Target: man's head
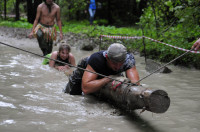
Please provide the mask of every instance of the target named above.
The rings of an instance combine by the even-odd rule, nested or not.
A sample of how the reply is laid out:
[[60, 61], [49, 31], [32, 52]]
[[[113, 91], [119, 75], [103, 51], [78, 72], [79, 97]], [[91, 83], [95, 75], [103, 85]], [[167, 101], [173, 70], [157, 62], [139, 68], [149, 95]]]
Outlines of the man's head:
[[126, 47], [121, 44], [117, 43], [115, 43], [111, 44], [108, 48], [107, 53], [109, 59], [114, 62], [124, 62], [125, 61], [127, 52]]
[[126, 59], [127, 52], [126, 47], [121, 44], [117, 43], [115, 43], [111, 44], [108, 48], [107, 53], [106, 57], [107, 55], [108, 64], [112, 69], [116, 71], [119, 70], [119, 69], [123, 64]]
[[50, 5], [55, 1], [53, 0], [42, 0], [46, 3], [44, 4]]
[[49, 13], [51, 13], [51, 7], [53, 3], [53, 0], [43, 0], [47, 6], [49, 10]]

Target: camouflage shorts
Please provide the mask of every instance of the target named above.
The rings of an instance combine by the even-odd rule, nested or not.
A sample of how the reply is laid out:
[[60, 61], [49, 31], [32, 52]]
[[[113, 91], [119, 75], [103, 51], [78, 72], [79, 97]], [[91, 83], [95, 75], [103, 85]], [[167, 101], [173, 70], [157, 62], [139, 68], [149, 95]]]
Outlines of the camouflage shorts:
[[[72, 95], [81, 95], [82, 93], [81, 85], [82, 81], [82, 78], [84, 71], [85, 70], [77, 69], [74, 72], [73, 70], [73, 74], [69, 77], [69, 81], [64, 91], [66, 93], [68, 93]], [[88, 57], [81, 59], [78, 64], [77, 67], [79, 67], [85, 69], [87, 67], [87, 63]]]

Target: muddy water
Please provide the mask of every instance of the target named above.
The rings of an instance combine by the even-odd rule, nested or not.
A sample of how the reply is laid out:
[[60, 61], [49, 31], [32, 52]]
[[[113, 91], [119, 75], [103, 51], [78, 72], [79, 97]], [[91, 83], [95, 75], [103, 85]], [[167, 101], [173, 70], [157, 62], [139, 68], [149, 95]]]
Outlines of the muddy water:
[[[150, 87], [154, 89], [161, 89], [166, 91], [171, 99], [171, 104], [167, 112], [162, 114], [153, 114], [147, 111], [139, 115], [140, 110], [136, 110], [134, 115], [119, 115], [120, 111], [114, 108], [107, 103], [98, 101], [94, 98], [89, 96], [73, 96], [63, 93], [62, 91], [68, 80], [67, 76], [63, 72], [59, 72], [47, 66], [41, 65], [42, 61], [42, 58], [5, 46], [0, 45], [0, 131], [5, 132], [9, 132], [13, 131], [20, 132], [33, 132], [38, 131], [43, 132], [47, 131], [58, 132], [68, 131], [81, 132], [149, 132], [199, 132], [200, 130], [200, 77], [200, 70], [183, 68], [172, 66], [168, 66], [173, 72], [169, 74], [155, 74], [141, 82], [147, 87]], [[35, 40], [27, 40], [29, 39], [20, 40], [9, 38], [10, 39], [0, 36], [0, 40], [5, 43], [20, 47], [38, 54], [42, 54]], [[150, 73], [145, 71], [144, 58], [135, 55], [138, 70], [141, 78]], [[77, 61], [81, 58], [89, 55], [93, 52], [84, 52], [72, 47], [72, 53], [74, 54]], [[58, 49], [54, 46], [54, 50]]]

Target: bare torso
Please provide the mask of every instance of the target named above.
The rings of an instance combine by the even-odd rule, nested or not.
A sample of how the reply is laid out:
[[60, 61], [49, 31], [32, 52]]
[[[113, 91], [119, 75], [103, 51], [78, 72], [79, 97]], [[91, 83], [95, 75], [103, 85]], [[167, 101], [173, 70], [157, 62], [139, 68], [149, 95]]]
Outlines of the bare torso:
[[40, 22], [41, 24], [50, 25], [54, 25], [55, 24], [55, 20], [57, 16], [57, 12], [59, 7], [58, 6], [57, 4], [53, 3], [51, 7], [51, 11], [49, 14], [49, 10], [46, 4], [44, 3], [43, 2], [40, 6]]
[[[60, 17], [60, 7], [56, 4], [52, 1], [54, 0], [46, 0], [46, 1], [40, 4], [37, 9], [37, 12], [35, 20], [33, 26], [31, 33], [29, 34], [29, 38], [33, 38], [34, 31], [38, 23], [40, 23], [46, 25], [53, 26], [57, 21], [58, 28], [59, 26], [60, 33], [60, 37], [61, 41], [63, 39], [62, 26], [61, 20]], [[51, 11], [48, 10], [51, 9]], [[46, 2], [47, 4], [44, 3]], [[46, 5], [48, 4], [49, 6]]]

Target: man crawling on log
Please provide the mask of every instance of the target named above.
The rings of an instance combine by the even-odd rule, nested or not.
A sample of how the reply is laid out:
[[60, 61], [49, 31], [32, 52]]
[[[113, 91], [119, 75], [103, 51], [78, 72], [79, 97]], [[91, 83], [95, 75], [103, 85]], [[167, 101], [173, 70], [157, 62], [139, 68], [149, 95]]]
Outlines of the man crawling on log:
[[[132, 54], [128, 53], [127, 52], [126, 48], [122, 44], [114, 43], [109, 46], [108, 50], [104, 51], [101, 51], [94, 53], [89, 57], [83, 59], [79, 61], [78, 67], [80, 67], [87, 70], [98, 73], [108, 76], [117, 75], [121, 75], [123, 71], [124, 72], [126, 73], [126, 78], [130, 79], [131, 83], [136, 83], [139, 79], [138, 71], [136, 69], [134, 56]], [[69, 78], [69, 81], [64, 91], [66, 93], [68, 93], [72, 95], [77, 95], [94, 93], [98, 91], [109, 82], [113, 81], [114, 80], [86, 71], [84, 71], [80, 69], [76, 69], [73, 73]]]
[[62, 31], [60, 15], [60, 7], [51, 0], [44, 0], [44, 2], [40, 4], [37, 8], [37, 12], [36, 16], [31, 33], [29, 34], [29, 38], [32, 38], [33, 36], [37, 37], [38, 42], [40, 47], [42, 51], [44, 56], [52, 52], [53, 46], [53, 40], [56, 40], [57, 35], [56, 34], [56, 29], [54, 25], [55, 23], [55, 19], [56, 19], [60, 32], [60, 37], [61, 41], [63, 39], [63, 35]]

